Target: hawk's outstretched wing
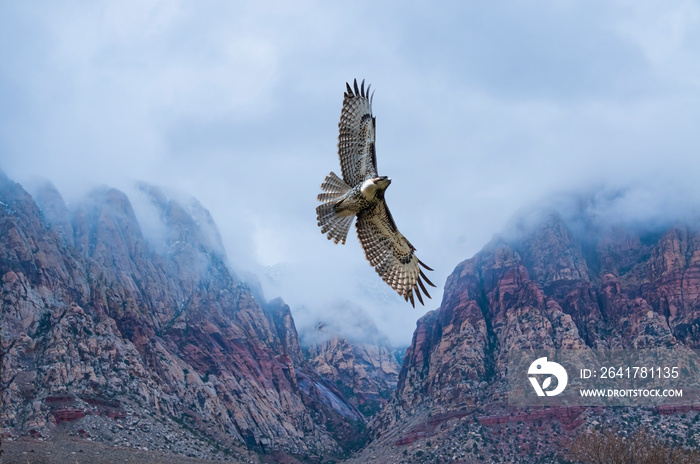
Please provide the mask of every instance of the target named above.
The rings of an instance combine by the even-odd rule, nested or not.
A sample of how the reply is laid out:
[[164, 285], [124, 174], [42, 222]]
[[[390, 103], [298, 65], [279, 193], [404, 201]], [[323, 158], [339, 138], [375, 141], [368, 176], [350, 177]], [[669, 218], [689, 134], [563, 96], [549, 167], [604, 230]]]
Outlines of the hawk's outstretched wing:
[[418, 259], [415, 253], [415, 248], [398, 230], [385, 201], [381, 200], [374, 209], [358, 212], [356, 226], [360, 242], [370, 263], [381, 277], [388, 284], [415, 307], [414, 292], [420, 302], [424, 305], [420, 290], [430, 298], [421, 278], [429, 285], [436, 287], [424, 274], [420, 267], [421, 266], [428, 270], [432, 270]]
[[348, 83], [344, 97], [339, 126], [339, 135], [338, 150], [342, 172], [343, 180], [351, 187], [371, 178], [377, 177], [377, 170], [375, 150], [375, 119], [372, 115], [371, 107], [370, 86], [364, 89], [364, 80], [359, 88], [356, 80], [354, 80], [354, 91]]

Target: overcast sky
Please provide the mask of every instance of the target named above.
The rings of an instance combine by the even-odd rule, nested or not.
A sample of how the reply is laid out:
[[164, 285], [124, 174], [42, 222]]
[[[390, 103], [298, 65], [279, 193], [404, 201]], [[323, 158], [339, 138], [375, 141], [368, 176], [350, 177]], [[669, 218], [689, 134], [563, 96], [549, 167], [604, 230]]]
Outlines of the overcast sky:
[[[397, 344], [408, 344], [417, 318], [439, 305], [445, 280], [457, 264], [475, 253], [520, 210], [567, 192], [591, 189], [627, 189], [611, 212], [645, 217], [683, 210], [682, 205], [698, 204], [700, 164], [700, 4], [696, 1], [460, 1], [450, 2], [206, 1], [24, 2], [0, 0], [0, 167], [14, 180], [28, 184], [35, 176], [50, 178], [71, 204], [100, 183], [124, 188], [137, 179], [194, 195], [210, 210], [219, 227], [233, 268], [258, 275], [268, 298], [282, 296], [303, 324], [341, 300], [363, 308]], [[315, 208], [321, 182], [330, 171], [340, 172], [337, 154], [337, 128], [345, 82], [357, 77], [373, 84], [379, 173], [394, 179], [386, 199], [401, 232], [417, 247], [419, 257], [436, 270], [428, 275], [438, 286], [426, 308], [413, 309], [389, 289], [368, 265], [353, 231], [345, 247], [328, 242], [316, 225]]]

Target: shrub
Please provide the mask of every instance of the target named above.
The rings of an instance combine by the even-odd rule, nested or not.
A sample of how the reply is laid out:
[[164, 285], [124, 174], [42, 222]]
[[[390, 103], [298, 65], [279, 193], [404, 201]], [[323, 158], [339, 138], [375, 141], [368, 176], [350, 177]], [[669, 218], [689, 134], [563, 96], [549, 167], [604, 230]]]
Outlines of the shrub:
[[667, 445], [643, 430], [639, 430], [629, 437], [624, 437], [614, 430], [605, 431], [589, 431], [578, 436], [573, 442], [570, 448], [569, 453], [574, 462], [586, 464], [695, 464], [700, 462], [700, 453], [676, 447], [674, 448]]

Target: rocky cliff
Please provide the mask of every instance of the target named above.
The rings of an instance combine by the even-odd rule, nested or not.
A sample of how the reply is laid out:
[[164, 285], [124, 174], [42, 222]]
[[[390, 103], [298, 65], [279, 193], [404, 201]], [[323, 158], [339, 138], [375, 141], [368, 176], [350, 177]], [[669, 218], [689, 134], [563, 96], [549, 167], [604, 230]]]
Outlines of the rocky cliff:
[[700, 413], [696, 407], [618, 408], [612, 411], [588, 407], [514, 408], [506, 403], [507, 358], [511, 349], [560, 348], [647, 348], [700, 349], [700, 228], [686, 223], [650, 228], [611, 226], [584, 214], [564, 219], [555, 212], [494, 240], [475, 256], [459, 264], [447, 281], [441, 306], [420, 319], [399, 373], [393, 350], [357, 308], [339, 308], [340, 314], [353, 314], [349, 320], [336, 315], [297, 330], [288, 306], [281, 299], [265, 302], [230, 271], [211, 215], [195, 201], [176, 201], [151, 186], [140, 185], [140, 217], [126, 194], [110, 188], [99, 189], [70, 211], [56, 190], [47, 185], [33, 196], [0, 173], [0, 283], [1, 287], [3, 436], [10, 441], [27, 435], [42, 440], [65, 436], [117, 445], [255, 462], [268, 458], [278, 462], [317, 461], [344, 456], [365, 443], [365, 418], [373, 416], [368, 428], [373, 441], [350, 462], [556, 462], [577, 431], [598, 425], [632, 429], [641, 426], [660, 431], [677, 445], [696, 446], [700, 441]]
[[331, 382], [342, 392], [344, 396], [368, 418], [379, 412], [387, 403], [389, 398], [396, 388], [400, 367], [396, 353], [402, 354], [402, 350], [397, 350], [391, 346], [387, 338], [381, 333], [368, 315], [360, 308], [344, 304], [326, 310], [324, 320], [316, 320], [311, 324], [300, 328], [300, 337], [309, 362], [315, 371]]
[[146, 239], [129, 199], [123, 192], [107, 188], [98, 190], [71, 212], [55, 189], [47, 185], [33, 198], [22, 187], [0, 174], [0, 277], [2, 309], [2, 432], [9, 438], [28, 434], [47, 438], [60, 431], [114, 444], [170, 450], [202, 456], [219, 456], [225, 453], [256, 458], [246, 451], [278, 451], [312, 459], [341, 454], [361, 441], [362, 415], [304, 361], [290, 310], [281, 300], [262, 305], [228, 268], [217, 232], [209, 213], [197, 202], [176, 202], [154, 188], [143, 185], [139, 188], [158, 227], [161, 243]]
[[458, 460], [483, 459], [499, 462], [513, 452], [512, 462], [521, 462], [525, 455], [538, 459], [554, 459], [565, 447], [568, 435], [584, 424], [610, 423], [620, 428], [622, 417], [657, 426], [679, 439], [681, 444], [692, 445], [700, 435], [696, 410], [687, 418], [664, 422], [662, 415], [669, 411], [637, 409], [608, 411], [583, 408], [517, 409], [506, 406], [507, 355], [512, 349], [564, 348], [697, 348], [700, 341], [700, 229], [679, 223], [662, 230], [642, 232], [634, 228], [604, 226], [583, 215], [568, 223], [554, 212], [532, 226], [493, 240], [480, 253], [458, 265], [447, 281], [441, 306], [420, 319], [404, 360], [395, 396], [370, 425], [375, 441], [357, 461], [390, 460], [409, 462], [443, 462], [447, 459]]

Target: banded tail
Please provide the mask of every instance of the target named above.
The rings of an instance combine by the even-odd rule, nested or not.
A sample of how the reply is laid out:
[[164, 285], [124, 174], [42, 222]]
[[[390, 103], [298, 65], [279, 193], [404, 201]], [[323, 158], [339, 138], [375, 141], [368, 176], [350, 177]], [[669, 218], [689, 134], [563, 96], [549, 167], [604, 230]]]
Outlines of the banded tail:
[[333, 239], [336, 244], [340, 242], [345, 245], [348, 232], [355, 215], [346, 211], [338, 211], [336, 206], [341, 199], [351, 188], [342, 180], [335, 173], [331, 172], [322, 183], [321, 187], [324, 192], [318, 195], [318, 200], [324, 203], [316, 208], [318, 224], [321, 228], [321, 233], [327, 234], [328, 240]]

